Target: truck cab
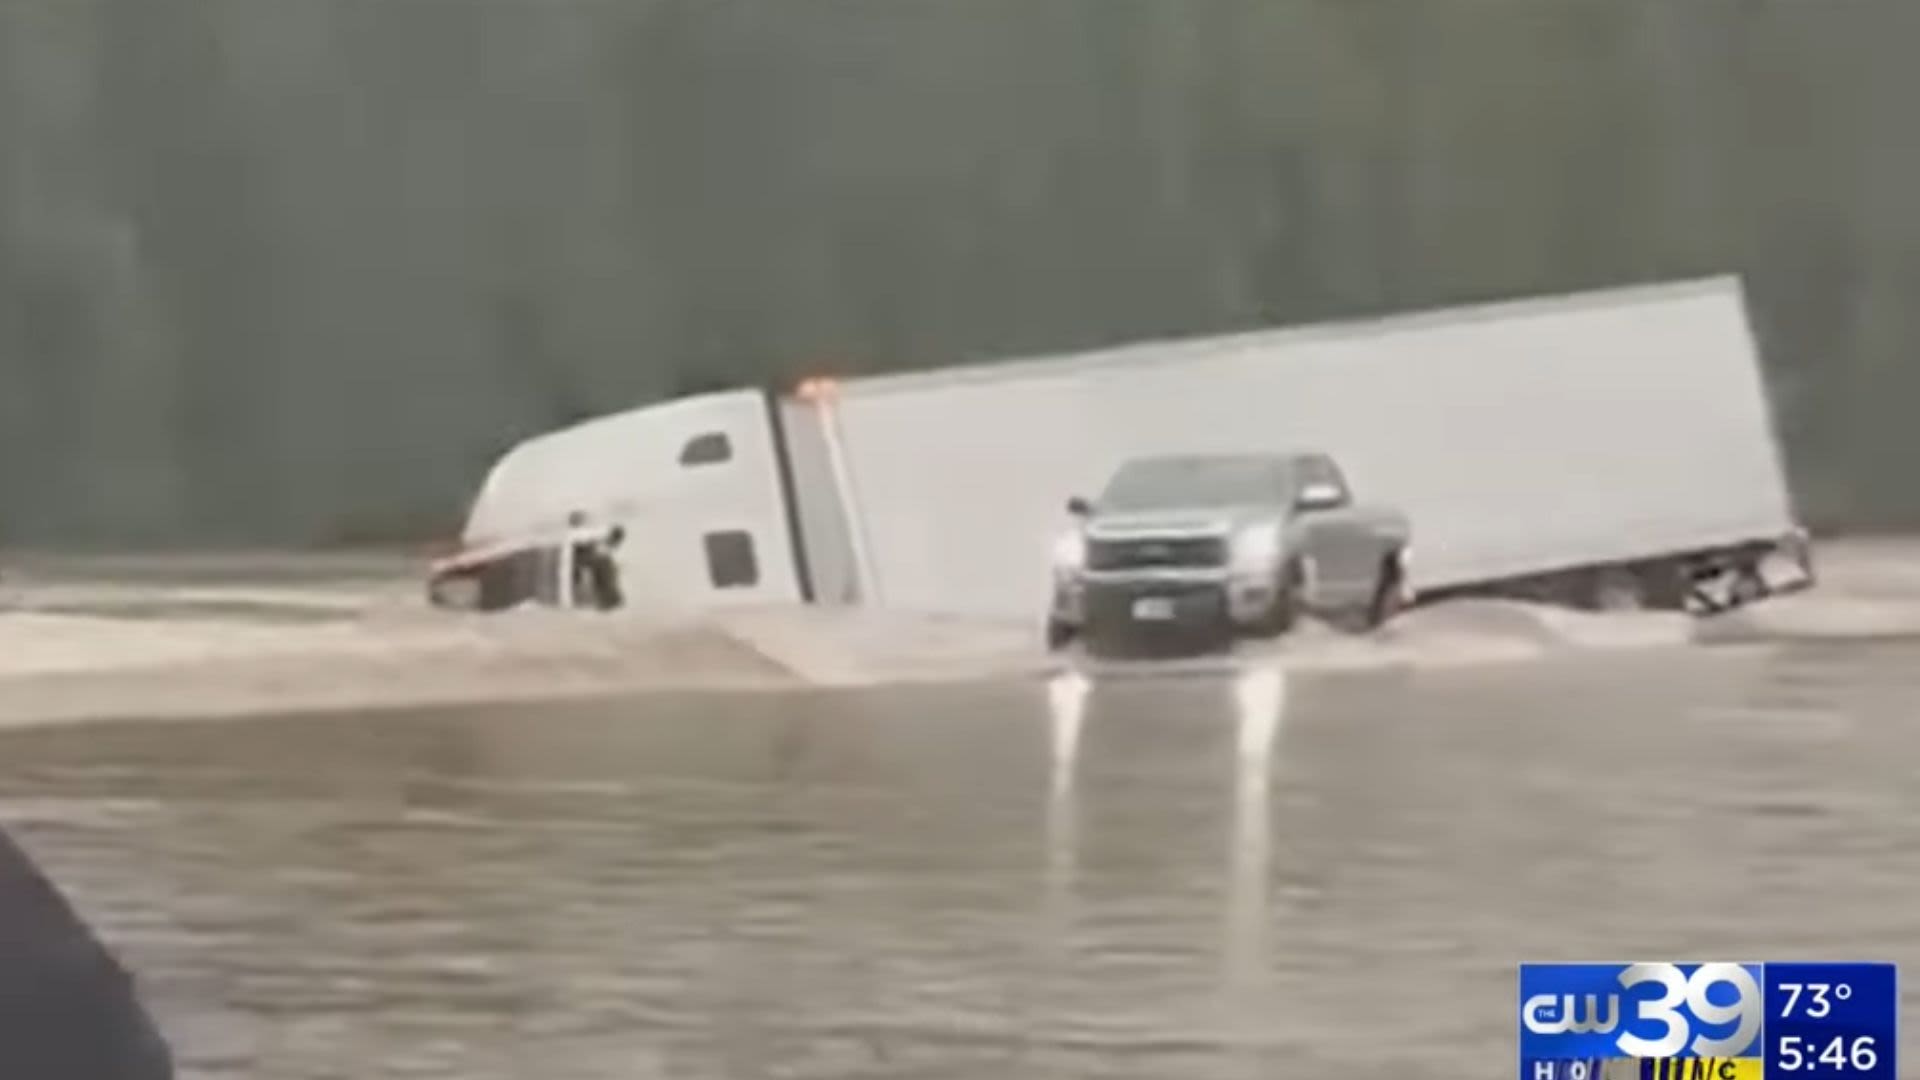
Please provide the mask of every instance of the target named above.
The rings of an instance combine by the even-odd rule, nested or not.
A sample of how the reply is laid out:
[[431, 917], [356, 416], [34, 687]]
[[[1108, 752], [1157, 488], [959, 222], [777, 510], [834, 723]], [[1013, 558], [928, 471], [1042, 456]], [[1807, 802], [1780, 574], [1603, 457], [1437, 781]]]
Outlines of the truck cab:
[[1226, 641], [1238, 636], [1277, 636], [1291, 628], [1302, 611], [1323, 614], [1366, 627], [1376, 626], [1407, 600], [1405, 562], [1412, 532], [1404, 515], [1393, 509], [1357, 506], [1338, 463], [1322, 452], [1284, 454], [1174, 455], [1135, 458], [1120, 465], [1097, 498], [1068, 500], [1071, 523], [1055, 544], [1053, 593], [1047, 620], [1047, 641], [1055, 649], [1079, 638], [1090, 645], [1168, 636]]
[[654, 614], [683, 614], [721, 607], [796, 602], [803, 598], [779, 465], [781, 453], [766, 394], [747, 389], [678, 399], [588, 421], [520, 443], [493, 466], [474, 501], [457, 549], [428, 569], [428, 599], [437, 606], [495, 611], [527, 604], [577, 607], [571, 551], [584, 529], [597, 535], [618, 528], [624, 537], [612, 555], [628, 606]]

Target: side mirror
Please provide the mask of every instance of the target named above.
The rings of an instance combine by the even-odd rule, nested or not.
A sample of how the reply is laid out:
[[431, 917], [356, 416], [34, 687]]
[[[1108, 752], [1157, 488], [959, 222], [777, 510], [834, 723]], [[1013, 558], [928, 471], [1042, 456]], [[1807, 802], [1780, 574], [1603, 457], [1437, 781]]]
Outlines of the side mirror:
[[1074, 517], [1083, 518], [1089, 516], [1092, 512], [1091, 504], [1087, 499], [1081, 496], [1073, 496], [1068, 499], [1066, 505], [1067, 513]]
[[1296, 510], [1307, 511], [1325, 509], [1336, 507], [1342, 504], [1344, 498], [1343, 493], [1337, 485], [1326, 483], [1312, 483], [1303, 487], [1296, 498], [1295, 505]]

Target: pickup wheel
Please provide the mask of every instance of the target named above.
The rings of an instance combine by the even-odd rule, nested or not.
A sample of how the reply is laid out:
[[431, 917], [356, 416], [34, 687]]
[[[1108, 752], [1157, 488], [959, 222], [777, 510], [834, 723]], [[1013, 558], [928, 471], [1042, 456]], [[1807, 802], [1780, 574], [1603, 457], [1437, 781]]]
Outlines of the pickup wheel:
[[1278, 637], [1290, 631], [1298, 621], [1300, 591], [1303, 580], [1303, 574], [1299, 562], [1290, 560], [1280, 573], [1273, 598], [1267, 611], [1255, 625], [1254, 631], [1257, 636], [1268, 638]]
[[1404, 571], [1399, 551], [1388, 555], [1381, 563], [1373, 595], [1363, 616], [1362, 627], [1366, 630], [1373, 630], [1382, 626], [1402, 610], [1404, 597]]

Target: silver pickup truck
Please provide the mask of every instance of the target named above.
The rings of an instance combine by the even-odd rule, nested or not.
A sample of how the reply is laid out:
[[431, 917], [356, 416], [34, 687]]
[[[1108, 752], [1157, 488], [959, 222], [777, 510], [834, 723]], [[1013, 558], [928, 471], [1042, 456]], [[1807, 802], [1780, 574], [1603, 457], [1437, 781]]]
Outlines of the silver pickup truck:
[[1123, 463], [1095, 501], [1074, 497], [1067, 504], [1075, 523], [1059, 538], [1054, 555], [1054, 584], [1046, 631], [1048, 647], [1057, 650], [1078, 639], [1090, 646], [1200, 637], [1217, 646], [1240, 636], [1276, 636], [1290, 629], [1301, 612], [1311, 612], [1355, 628], [1376, 627], [1410, 599], [1406, 585], [1411, 526], [1397, 509], [1355, 505], [1339, 466], [1325, 453], [1158, 456]]

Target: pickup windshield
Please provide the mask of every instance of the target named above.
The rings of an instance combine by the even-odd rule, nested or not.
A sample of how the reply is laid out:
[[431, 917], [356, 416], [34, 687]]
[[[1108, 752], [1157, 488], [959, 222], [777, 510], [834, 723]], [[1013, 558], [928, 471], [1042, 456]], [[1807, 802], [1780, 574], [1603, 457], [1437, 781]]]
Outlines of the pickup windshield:
[[1127, 512], [1286, 504], [1291, 487], [1290, 474], [1284, 462], [1268, 458], [1194, 457], [1144, 459], [1124, 464], [1097, 499], [1102, 511]]

